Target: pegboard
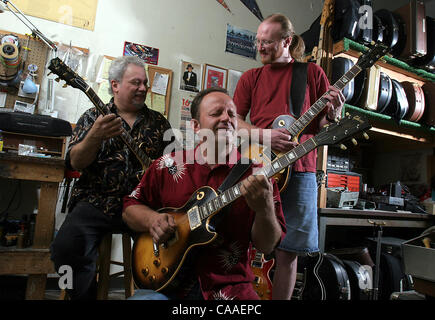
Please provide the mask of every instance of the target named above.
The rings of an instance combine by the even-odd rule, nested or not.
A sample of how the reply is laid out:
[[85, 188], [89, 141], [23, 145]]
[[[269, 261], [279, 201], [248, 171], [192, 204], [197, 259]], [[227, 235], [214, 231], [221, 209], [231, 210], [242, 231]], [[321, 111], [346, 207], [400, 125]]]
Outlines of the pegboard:
[[[0, 30], [0, 39], [5, 35], [12, 34], [18, 37], [21, 49], [19, 54], [22, 60], [25, 51], [22, 47], [27, 47], [31, 49], [28, 52], [26, 61], [21, 61], [20, 66], [18, 70], [23, 70], [23, 75], [27, 75], [28, 71], [27, 67], [30, 64], [34, 64], [38, 66], [38, 68], [34, 82], [40, 86], [45, 75], [44, 75], [48, 54], [50, 48], [42, 41], [31, 37], [27, 45], [28, 36], [12, 32]], [[0, 86], [0, 90], [7, 92], [5, 107], [13, 109], [16, 100], [17, 100], [33, 104], [34, 98], [18, 97], [18, 87], [5, 86]], [[4, 66], [0, 62], [0, 74], [4, 74]], [[37, 109], [37, 104], [36, 102], [35, 114]], [[24, 81], [25, 77], [21, 80]], [[24, 63], [24, 69], [22, 68]]]

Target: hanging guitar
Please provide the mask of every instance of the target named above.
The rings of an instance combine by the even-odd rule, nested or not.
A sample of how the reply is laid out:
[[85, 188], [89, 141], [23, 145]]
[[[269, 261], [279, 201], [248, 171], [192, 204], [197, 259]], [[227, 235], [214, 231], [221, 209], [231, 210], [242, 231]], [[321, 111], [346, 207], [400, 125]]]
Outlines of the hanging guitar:
[[[329, 92], [327, 91], [298, 119], [293, 118], [291, 115], [279, 115], [273, 122], [271, 128], [273, 129], [284, 128], [290, 133], [293, 142], [297, 142], [299, 136], [308, 124], [325, 108], [328, 101], [324, 96]], [[374, 65], [374, 63], [386, 54], [389, 49], [381, 43], [377, 43], [369, 50], [359, 57], [358, 61], [355, 65], [336, 81], [333, 86], [339, 90], [341, 90], [363, 69], [369, 68]], [[248, 149], [249, 155], [244, 154], [244, 156], [259, 162], [264, 162], [268, 164], [276, 158], [282, 156], [282, 153], [276, 152], [256, 147], [249, 151]], [[287, 187], [291, 168], [288, 167], [277, 173], [274, 177], [281, 192]]]
[[[158, 291], [169, 291], [183, 284], [183, 277], [191, 275], [191, 266], [195, 261], [193, 251], [209, 244], [217, 237], [214, 219], [223, 208], [242, 196], [240, 189], [242, 181], [218, 195], [214, 189], [207, 186], [200, 188], [192, 194], [189, 200], [180, 208], [161, 208], [158, 212], [170, 214], [174, 218], [176, 226], [176, 232], [167, 242], [159, 245], [155, 243], [149, 233], [141, 233], [134, 240], [132, 255], [132, 271], [135, 282], [138, 287], [152, 289]], [[279, 172], [319, 146], [336, 144], [354, 135], [371, 127], [365, 119], [359, 116], [346, 116], [338, 122], [324, 127], [319, 133], [275, 160], [268, 165], [261, 168], [256, 174], [262, 174], [269, 179]]]
[[[67, 84], [84, 92], [102, 115], [106, 115], [110, 113], [105, 104], [98, 96], [92, 88], [79, 76], [66, 65], [63, 61], [58, 58], [53, 58], [50, 62], [48, 69], [55, 74]], [[122, 140], [133, 153], [139, 161], [143, 170], [136, 175], [139, 181], [145, 171], [152, 162], [142, 149], [143, 142], [138, 146], [135, 141], [127, 131], [123, 127], [120, 137]]]
[[254, 289], [258, 295], [262, 300], [272, 300], [272, 282], [270, 278], [270, 271], [274, 265], [274, 259], [266, 260], [263, 253], [260, 252], [255, 248], [251, 245], [248, 251], [249, 261], [250, 261], [251, 269], [255, 277], [253, 283]]

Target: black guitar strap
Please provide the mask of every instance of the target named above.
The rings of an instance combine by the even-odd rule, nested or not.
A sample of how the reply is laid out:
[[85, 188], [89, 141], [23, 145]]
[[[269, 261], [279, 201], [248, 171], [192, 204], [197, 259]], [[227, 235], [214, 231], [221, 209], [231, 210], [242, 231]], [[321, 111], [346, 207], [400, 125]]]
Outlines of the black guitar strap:
[[249, 159], [243, 158], [241, 158], [233, 167], [228, 175], [220, 186], [217, 190], [219, 194], [220, 194], [226, 190], [231, 187], [242, 177], [244, 173], [248, 170], [252, 163]]
[[307, 81], [307, 71], [308, 63], [296, 62], [293, 63], [292, 78], [291, 83], [289, 104], [290, 110], [290, 114], [297, 118], [301, 117], [301, 112], [305, 98], [306, 89]]

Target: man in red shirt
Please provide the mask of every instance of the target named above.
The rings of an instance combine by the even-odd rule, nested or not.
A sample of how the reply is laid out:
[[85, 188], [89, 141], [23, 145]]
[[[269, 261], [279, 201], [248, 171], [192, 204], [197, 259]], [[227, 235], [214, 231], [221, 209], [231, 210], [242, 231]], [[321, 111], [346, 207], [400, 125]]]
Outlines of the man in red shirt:
[[[246, 71], [239, 80], [235, 91], [234, 98], [239, 119], [239, 128], [249, 130], [253, 129], [260, 130], [260, 144], [270, 141], [273, 151], [284, 153], [288, 151], [296, 145], [287, 129], [269, 129], [276, 117], [285, 114], [295, 117], [295, 113], [289, 106], [292, 75], [295, 60], [301, 59], [305, 49], [302, 38], [294, 33], [293, 27], [289, 19], [281, 14], [273, 14], [265, 19], [260, 25], [257, 31], [257, 48], [264, 66]], [[293, 164], [290, 180], [287, 187], [281, 195], [287, 230], [286, 237], [275, 251], [276, 267], [274, 275], [272, 295], [273, 299], [287, 300], [291, 298], [296, 278], [297, 262], [297, 256], [318, 251], [317, 202], [316, 164], [317, 152], [314, 150]], [[304, 114], [316, 100], [329, 90], [329, 94], [325, 96], [328, 101], [324, 110], [304, 129], [303, 134], [298, 137], [300, 143], [309, 139], [318, 132], [321, 127], [339, 116], [345, 99], [342, 93], [330, 85], [322, 68], [313, 63], [309, 63], [307, 67], [307, 84], [300, 115]], [[250, 124], [244, 121], [250, 111]]]
[[[228, 95], [225, 89], [217, 88], [210, 88], [199, 93], [192, 102], [191, 108], [193, 129], [200, 138], [200, 144], [193, 150], [177, 151], [156, 160], [147, 170], [140, 183], [130, 196], [124, 198], [123, 219], [133, 231], [149, 233], [155, 243], [163, 243], [171, 237], [177, 228], [173, 215], [154, 211], [164, 207], [181, 208], [199, 187], [209, 186], [216, 190], [220, 186], [240, 157], [235, 145], [238, 119], [234, 102]], [[241, 185], [238, 191], [243, 196], [234, 201], [227, 212], [223, 210], [217, 213], [222, 219], [216, 227], [218, 239], [205, 247], [196, 257], [195, 270], [203, 299], [259, 299], [252, 285], [254, 277], [249, 265], [248, 250], [250, 243], [259, 250], [266, 253], [271, 253], [285, 235], [285, 228], [278, 187], [275, 182], [262, 175], [251, 175], [257, 166], [252, 166], [243, 176]], [[183, 297], [174, 292], [169, 296], [178, 298]], [[183, 285], [180, 291], [190, 285]]]

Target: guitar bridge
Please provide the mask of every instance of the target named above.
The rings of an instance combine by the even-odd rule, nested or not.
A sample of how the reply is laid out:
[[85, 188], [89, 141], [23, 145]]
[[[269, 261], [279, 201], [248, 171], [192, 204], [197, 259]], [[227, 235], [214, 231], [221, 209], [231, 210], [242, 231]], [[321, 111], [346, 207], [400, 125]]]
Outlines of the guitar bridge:
[[197, 228], [201, 225], [201, 220], [200, 218], [198, 206], [194, 206], [196, 207], [191, 208], [187, 213], [189, 221], [190, 229], [193, 230]]

